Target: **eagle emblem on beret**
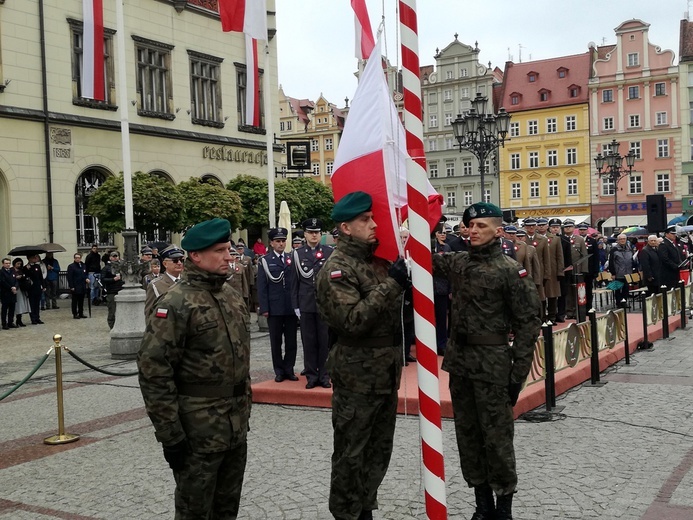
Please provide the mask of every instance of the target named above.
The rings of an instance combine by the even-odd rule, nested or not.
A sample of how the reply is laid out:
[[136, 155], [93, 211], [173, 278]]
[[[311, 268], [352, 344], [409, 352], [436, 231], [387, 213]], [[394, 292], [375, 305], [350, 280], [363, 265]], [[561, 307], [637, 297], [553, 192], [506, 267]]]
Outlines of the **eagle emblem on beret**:
[[472, 205], [469, 209], [469, 216], [473, 218], [477, 216], [477, 212], [475, 207], [473, 206]]

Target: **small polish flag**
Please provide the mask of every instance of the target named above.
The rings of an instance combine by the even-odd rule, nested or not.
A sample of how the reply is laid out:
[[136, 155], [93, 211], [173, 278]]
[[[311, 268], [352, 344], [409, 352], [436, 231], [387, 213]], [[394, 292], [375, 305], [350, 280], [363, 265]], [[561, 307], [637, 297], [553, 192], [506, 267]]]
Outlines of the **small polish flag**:
[[331, 271], [330, 276], [331, 279], [340, 279], [342, 276], [342, 271], [340, 270], [334, 270], [336, 271]]
[[167, 318], [168, 310], [169, 309], [159, 308], [158, 308], [155, 315], [158, 318]]
[[526, 269], [523, 268], [519, 270], [519, 274], [521, 278], [523, 278], [527, 276], [528, 274], [526, 270]]

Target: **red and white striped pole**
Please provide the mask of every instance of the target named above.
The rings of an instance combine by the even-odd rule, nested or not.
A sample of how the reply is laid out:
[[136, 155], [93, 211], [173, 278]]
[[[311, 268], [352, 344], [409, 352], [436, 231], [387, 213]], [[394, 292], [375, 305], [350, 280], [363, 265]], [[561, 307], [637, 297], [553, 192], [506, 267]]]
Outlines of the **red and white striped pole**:
[[424, 470], [424, 484], [426, 515], [429, 520], [447, 520], [438, 367], [433, 297], [432, 268], [428, 214], [428, 192], [423, 140], [422, 111], [418, 48], [418, 33], [416, 9], [416, 0], [399, 0], [399, 7], [404, 96], [404, 122], [407, 150], [412, 159], [407, 162], [407, 177], [408, 215], [410, 235], [408, 246], [411, 256], [416, 343], [420, 429]]

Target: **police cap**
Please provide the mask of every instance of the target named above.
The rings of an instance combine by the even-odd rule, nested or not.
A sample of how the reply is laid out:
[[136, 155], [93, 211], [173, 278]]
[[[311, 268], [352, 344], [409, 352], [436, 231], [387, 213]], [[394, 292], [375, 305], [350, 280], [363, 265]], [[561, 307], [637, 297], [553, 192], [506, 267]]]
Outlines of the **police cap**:
[[228, 220], [219, 218], [215, 218], [197, 224], [188, 230], [181, 242], [181, 247], [189, 252], [203, 250], [217, 243], [230, 242], [230, 224]]
[[306, 231], [322, 231], [323, 224], [321, 220], [317, 218], [310, 218], [305, 220], [302, 224], [303, 229]]
[[547, 218], [541, 217], [537, 219], [537, 225], [545, 225], [549, 224], [549, 220]]
[[163, 259], [181, 258], [184, 256], [184, 252], [174, 244], [168, 246], [160, 253], [160, 257]]
[[143, 255], [152, 255], [153, 253], [152, 249], [148, 246], [144, 246], [141, 250], [140, 254], [141, 253]]
[[533, 217], [529, 217], [523, 220], [523, 226], [533, 226], [537, 225], [537, 222], [535, 218]]
[[336, 203], [331, 214], [331, 218], [336, 222], [347, 222], [354, 219], [360, 214], [371, 210], [372, 206], [372, 196], [362, 191], [356, 191], [347, 194]]
[[515, 234], [518, 231], [516, 227], [512, 225], [508, 225], [504, 227], [504, 232], [507, 233]]
[[281, 227], [273, 228], [268, 231], [268, 237], [270, 241], [276, 240], [278, 239], [282, 239], [286, 240], [288, 235], [288, 229]]
[[565, 219], [565, 221], [563, 223], [563, 227], [575, 227], [575, 221], [572, 219]]
[[479, 202], [469, 206], [464, 212], [463, 217], [463, 222], [467, 227], [471, 220], [478, 218], [484, 218], [497, 217], [502, 218], [502, 212], [500, 208], [494, 204], [483, 202]]
[[578, 223], [577, 228], [580, 230], [585, 230], [589, 229], [589, 225], [585, 222], [583, 222], [579, 224]]
[[522, 229], [518, 229], [516, 235], [516, 236], [520, 237], [523, 236], [527, 236], [527, 235], [526, 231]]

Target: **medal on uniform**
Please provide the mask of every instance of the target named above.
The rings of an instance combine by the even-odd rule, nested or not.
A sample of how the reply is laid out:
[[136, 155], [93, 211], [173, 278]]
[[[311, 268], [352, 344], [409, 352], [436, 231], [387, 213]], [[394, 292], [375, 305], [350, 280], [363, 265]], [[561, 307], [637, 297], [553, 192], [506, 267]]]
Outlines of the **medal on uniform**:
[[323, 256], [322, 251], [320, 250], [318, 250], [315, 255], [317, 259], [321, 259]]
[[292, 261], [291, 262], [291, 257], [289, 256], [287, 256], [285, 262], [287, 266], [290, 265], [291, 265]]

